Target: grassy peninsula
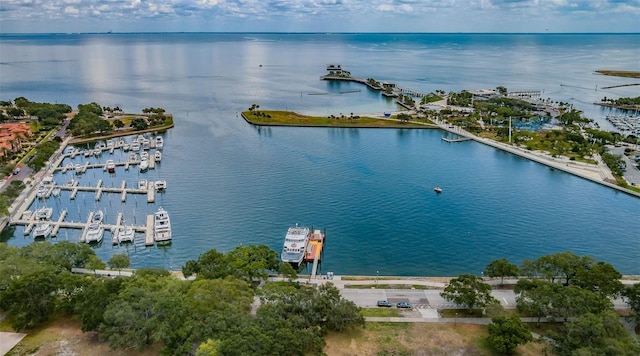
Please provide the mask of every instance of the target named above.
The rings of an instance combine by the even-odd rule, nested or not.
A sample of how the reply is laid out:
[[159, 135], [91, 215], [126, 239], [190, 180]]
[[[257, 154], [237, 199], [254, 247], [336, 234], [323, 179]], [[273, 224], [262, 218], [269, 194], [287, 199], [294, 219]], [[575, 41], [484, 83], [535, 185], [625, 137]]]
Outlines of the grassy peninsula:
[[348, 127], [371, 128], [428, 128], [437, 126], [429, 126], [433, 123], [425, 119], [423, 123], [410, 122], [409, 118], [399, 115], [386, 118], [363, 117], [351, 114], [347, 115], [340, 114], [323, 117], [319, 116], [309, 116], [289, 111], [256, 110], [250, 108], [250, 110], [242, 112], [242, 117], [248, 122], [255, 125], [268, 126], [298, 126], [321, 127]]
[[631, 71], [611, 70], [596, 70], [596, 73], [602, 74], [604, 75], [621, 77], [636, 78], [640, 78], [640, 72], [636, 71]]

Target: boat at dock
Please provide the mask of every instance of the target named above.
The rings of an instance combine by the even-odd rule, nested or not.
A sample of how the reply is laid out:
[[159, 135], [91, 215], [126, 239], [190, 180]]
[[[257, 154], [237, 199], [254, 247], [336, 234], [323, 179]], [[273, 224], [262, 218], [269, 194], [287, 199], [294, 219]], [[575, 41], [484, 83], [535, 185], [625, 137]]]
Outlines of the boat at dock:
[[154, 215], [154, 240], [161, 243], [164, 242], [170, 242], [172, 238], [172, 235], [170, 221], [168, 213], [162, 208], [159, 208], [157, 212]]
[[166, 180], [156, 180], [154, 184], [155, 189], [158, 191], [162, 191], [166, 189], [167, 183], [166, 185]]
[[35, 210], [35, 218], [38, 220], [50, 220], [51, 217], [53, 212], [53, 208], [49, 207], [42, 207]]
[[161, 136], [157, 136], [155, 139], [155, 148], [158, 149], [162, 149], [163, 147], [163, 138]]
[[118, 232], [118, 243], [130, 242], [134, 242], [135, 231], [132, 226], [122, 226], [124, 227], [120, 227], [120, 229]]
[[104, 217], [103, 213], [100, 209], [94, 213], [88, 226], [86, 235], [85, 240], [88, 243], [97, 242], [101, 242], [104, 234], [104, 229], [101, 224]]
[[160, 151], [156, 150], [154, 154], [154, 161], [156, 162], [160, 162], [162, 158], [162, 153]]
[[135, 141], [131, 143], [130, 149], [133, 151], [139, 151], [140, 149], [140, 143], [136, 141]]
[[57, 187], [54, 187], [52, 191], [52, 195], [55, 197], [59, 196], [61, 192], [61, 188], [56, 186]]
[[114, 160], [110, 159], [106, 161], [106, 168], [109, 173], [114, 173], [116, 165]]
[[148, 185], [148, 181], [145, 179], [140, 179], [138, 183], [138, 189], [143, 190], [147, 190]]
[[148, 160], [143, 158], [140, 162], [140, 168], [139, 166], [140, 172], [144, 172], [148, 170], [149, 166], [149, 162]]
[[306, 227], [300, 227], [296, 225], [295, 227], [289, 227], [286, 234], [282, 252], [281, 253], [281, 261], [295, 265], [299, 265], [303, 261], [309, 240], [310, 230]]
[[47, 221], [43, 221], [38, 223], [35, 227], [33, 231], [33, 238], [36, 239], [43, 239], [51, 236], [52, 228], [51, 224]]

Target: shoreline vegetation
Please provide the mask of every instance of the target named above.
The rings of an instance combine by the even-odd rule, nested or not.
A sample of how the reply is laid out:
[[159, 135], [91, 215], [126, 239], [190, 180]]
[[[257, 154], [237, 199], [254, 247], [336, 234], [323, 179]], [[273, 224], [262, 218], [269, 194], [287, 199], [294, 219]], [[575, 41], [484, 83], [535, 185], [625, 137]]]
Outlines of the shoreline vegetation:
[[613, 70], [596, 70], [595, 72], [599, 74], [610, 76], [622, 77], [631, 78], [636, 78], [640, 79], [640, 71], [633, 71]]
[[397, 115], [387, 118], [374, 117], [354, 115], [353, 113], [346, 115], [340, 114], [336, 116], [332, 115], [326, 117], [316, 116], [310, 116], [290, 111], [257, 110], [253, 109], [241, 113], [241, 115], [248, 123], [259, 126], [282, 126], [305, 127], [334, 127], [357, 128], [415, 128], [424, 129], [429, 128], [434, 129], [439, 127], [428, 119], [422, 120], [425, 122], [413, 122], [408, 119], [400, 119]]

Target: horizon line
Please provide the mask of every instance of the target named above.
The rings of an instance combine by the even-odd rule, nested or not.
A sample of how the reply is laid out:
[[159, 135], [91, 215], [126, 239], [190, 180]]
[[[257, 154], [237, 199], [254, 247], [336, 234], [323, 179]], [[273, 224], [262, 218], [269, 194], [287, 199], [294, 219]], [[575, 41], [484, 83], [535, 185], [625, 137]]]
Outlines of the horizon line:
[[10, 35], [71, 35], [94, 34], [187, 34], [292, 34], [337, 35], [348, 34], [352, 35], [377, 34], [417, 35], [438, 34], [471, 34], [494, 35], [522, 35], [531, 34], [542, 35], [546, 34], [553, 35], [587, 34], [598, 35], [612, 34], [621, 35], [640, 35], [640, 32], [551, 32], [547, 31], [541, 32], [467, 32], [463, 31], [433, 32], [360, 32], [356, 31], [352, 32], [342, 32], [320, 31], [311, 32], [295, 31], [290, 32], [278, 31], [129, 31], [123, 32], [105, 31], [103, 32], [10, 32], [0, 33], [0, 37]]

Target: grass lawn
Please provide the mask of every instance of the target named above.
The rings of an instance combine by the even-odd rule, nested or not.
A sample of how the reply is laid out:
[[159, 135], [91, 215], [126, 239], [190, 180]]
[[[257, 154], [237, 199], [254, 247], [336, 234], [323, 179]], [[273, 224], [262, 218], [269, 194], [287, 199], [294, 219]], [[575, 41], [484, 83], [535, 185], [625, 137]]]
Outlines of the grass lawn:
[[596, 72], [604, 75], [613, 76], [625, 77], [634, 78], [640, 78], [640, 72], [636, 71], [630, 71], [610, 70], [597, 70]]
[[[334, 118], [315, 116], [309, 116], [287, 111], [262, 111], [246, 111], [242, 113], [244, 118], [249, 122], [256, 125], [291, 126], [311, 126], [334, 127], [366, 127], [389, 128], [429, 128], [429, 125], [424, 125], [408, 122], [401, 122], [393, 120], [379, 118], [363, 117], [352, 119], [345, 115], [344, 117]], [[429, 120], [424, 120], [426, 124], [432, 124]]]
[[400, 310], [396, 308], [392, 308], [381, 307], [377, 308], [365, 308], [361, 309], [363, 316], [368, 317], [399, 317], [400, 315]]
[[[365, 329], [351, 330], [339, 333], [331, 332], [327, 337], [324, 351], [327, 355], [334, 356], [358, 355], [362, 356], [387, 355], [407, 356], [416, 355], [497, 355], [486, 343], [487, 330], [486, 326], [466, 324], [437, 324], [415, 323], [366, 323]], [[518, 347], [515, 355], [539, 355], [543, 354], [544, 345], [533, 343]]]

